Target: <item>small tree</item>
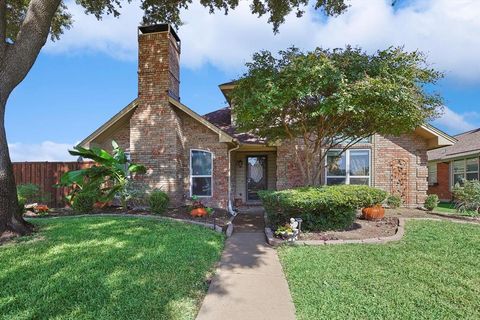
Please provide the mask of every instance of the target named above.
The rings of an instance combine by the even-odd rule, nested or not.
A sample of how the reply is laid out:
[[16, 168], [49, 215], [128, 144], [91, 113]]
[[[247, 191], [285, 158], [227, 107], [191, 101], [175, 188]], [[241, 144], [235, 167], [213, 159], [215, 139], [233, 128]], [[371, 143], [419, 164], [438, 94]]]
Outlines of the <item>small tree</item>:
[[93, 147], [89, 149], [78, 146], [68, 152], [72, 155], [78, 156], [95, 161], [95, 165], [89, 168], [70, 171], [62, 175], [61, 180], [61, 185], [73, 188], [69, 196], [69, 201], [75, 201], [75, 196], [77, 192], [93, 193], [98, 194], [98, 200], [104, 202], [110, 201], [116, 196], [120, 197], [121, 205], [125, 210], [127, 206], [128, 194], [126, 191], [131, 174], [138, 173], [142, 174], [146, 172], [146, 168], [142, 165], [129, 162], [125, 153], [118, 145], [115, 141], [112, 141], [113, 150], [112, 154], [100, 148]]
[[442, 105], [442, 98], [426, 90], [425, 86], [433, 84], [443, 75], [427, 66], [425, 56], [420, 52], [406, 52], [401, 48], [392, 48], [368, 54], [357, 48], [348, 47], [344, 49], [329, 50], [318, 48], [311, 52], [304, 53], [295, 48], [280, 51], [277, 58], [270, 51], [264, 51], [254, 54], [253, 61], [247, 64], [247, 72], [237, 82], [231, 95], [236, 124], [240, 130], [249, 131], [272, 142], [281, 141], [288, 141], [295, 144], [296, 159], [306, 185], [318, 185], [326, 153], [333, 148], [339, 148], [344, 151], [360, 141], [377, 133], [384, 135], [399, 135], [413, 131], [417, 127], [438, 116]]

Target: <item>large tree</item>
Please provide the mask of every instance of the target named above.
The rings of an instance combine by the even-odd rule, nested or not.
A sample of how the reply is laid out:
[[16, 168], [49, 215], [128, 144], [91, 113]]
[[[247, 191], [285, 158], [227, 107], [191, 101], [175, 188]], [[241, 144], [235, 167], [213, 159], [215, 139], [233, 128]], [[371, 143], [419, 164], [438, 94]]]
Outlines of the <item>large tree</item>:
[[[41, 49], [49, 37], [58, 40], [61, 34], [72, 26], [72, 18], [65, 3], [60, 0], [0, 0], [0, 237], [5, 231], [21, 235], [32, 232], [32, 225], [23, 220], [18, 210], [18, 205], [14, 176], [8, 148], [4, 123], [7, 100], [13, 90], [25, 77], [34, 63]], [[177, 26], [181, 24], [180, 11], [189, 7], [193, 0], [141, 0], [140, 5], [144, 11], [143, 24], [149, 24], [159, 22], [171, 23]], [[287, 14], [294, 12], [300, 17], [309, 0], [252, 0], [250, 6], [252, 14], [269, 16], [268, 20], [273, 26], [275, 33], [284, 21]], [[122, 3], [128, 3], [132, 0], [74, 0], [84, 8], [86, 14], [92, 14], [98, 19], [105, 15], [111, 14], [119, 17], [119, 9]], [[316, 0], [315, 8], [323, 10], [327, 15], [337, 15], [347, 9], [346, 0]], [[212, 13], [217, 10], [222, 10], [227, 14], [229, 9], [234, 9], [239, 5], [239, 0], [201, 0], [200, 3]]]
[[325, 158], [328, 151], [334, 148], [344, 151], [360, 141], [377, 133], [384, 135], [399, 135], [413, 131], [417, 127], [436, 117], [441, 112], [442, 100], [440, 96], [431, 92], [430, 86], [442, 77], [441, 73], [429, 67], [425, 55], [420, 52], [407, 52], [400, 48], [389, 48], [370, 55], [358, 48], [348, 47], [344, 49], [327, 50], [319, 48], [311, 52], [302, 52], [295, 48], [282, 51], [277, 55], [264, 51], [254, 54], [252, 62], [248, 63], [246, 73], [236, 82], [236, 86], [231, 95], [236, 123], [239, 129], [251, 132], [272, 142], [290, 142], [296, 155], [296, 159], [306, 185], [319, 185], [322, 170], [325, 166]]

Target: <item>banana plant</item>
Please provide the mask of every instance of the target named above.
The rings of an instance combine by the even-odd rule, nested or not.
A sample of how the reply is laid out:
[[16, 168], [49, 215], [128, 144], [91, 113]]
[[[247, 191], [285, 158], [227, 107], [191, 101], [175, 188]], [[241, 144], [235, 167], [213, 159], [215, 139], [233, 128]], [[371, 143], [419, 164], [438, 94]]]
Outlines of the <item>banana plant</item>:
[[70, 171], [63, 174], [60, 180], [60, 185], [73, 188], [67, 199], [71, 203], [78, 192], [90, 192], [98, 194], [98, 200], [102, 202], [107, 202], [112, 200], [116, 196], [120, 197], [121, 205], [125, 210], [127, 206], [127, 202], [125, 190], [132, 174], [143, 174], [147, 172], [145, 166], [139, 164], [131, 163], [125, 153], [114, 140], [112, 143], [113, 151], [111, 154], [107, 151], [97, 147], [85, 148], [78, 146], [74, 147], [74, 150], [69, 150], [69, 153], [74, 156], [79, 156], [85, 159], [93, 160], [96, 163], [92, 167], [83, 169]]

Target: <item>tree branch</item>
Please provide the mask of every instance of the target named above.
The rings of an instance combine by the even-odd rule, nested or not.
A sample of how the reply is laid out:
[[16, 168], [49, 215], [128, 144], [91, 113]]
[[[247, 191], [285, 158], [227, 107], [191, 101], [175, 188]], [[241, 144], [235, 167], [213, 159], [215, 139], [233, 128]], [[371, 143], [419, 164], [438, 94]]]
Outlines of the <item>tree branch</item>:
[[25, 77], [33, 65], [40, 51], [45, 44], [49, 34], [52, 20], [57, 9], [60, 4], [61, 0], [31, 0], [29, 4], [25, 18], [20, 28], [14, 45], [7, 47], [6, 54], [6, 62], [5, 66], [7, 79], [5, 79], [6, 91], [9, 92], [15, 88]]

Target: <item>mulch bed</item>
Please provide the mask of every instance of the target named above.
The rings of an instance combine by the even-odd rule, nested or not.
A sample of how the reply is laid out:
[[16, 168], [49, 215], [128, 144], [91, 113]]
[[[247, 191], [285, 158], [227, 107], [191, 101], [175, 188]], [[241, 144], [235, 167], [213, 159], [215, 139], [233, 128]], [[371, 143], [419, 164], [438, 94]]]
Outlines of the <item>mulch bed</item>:
[[472, 217], [453, 214], [440, 213], [436, 212], [430, 212], [417, 209], [401, 208], [396, 209], [386, 209], [385, 214], [386, 217], [392, 217], [415, 218], [437, 218], [449, 220], [460, 220], [477, 223], [480, 223], [480, 217]]
[[300, 240], [360, 240], [373, 238], [393, 236], [396, 232], [398, 224], [398, 218], [394, 217], [385, 217], [384, 219], [373, 221], [364, 220], [364, 219], [357, 218], [352, 226], [346, 230], [321, 232], [306, 232], [300, 234]]
[[[215, 212], [212, 216], [202, 217], [192, 217], [186, 206], [182, 207], [176, 208], [170, 208], [160, 216], [168, 217], [178, 219], [195, 221], [212, 224], [215, 222], [216, 225], [223, 227], [229, 222], [230, 216], [226, 210], [215, 208]], [[31, 218], [46, 217], [44, 218], [53, 217], [84, 215], [74, 211], [69, 208], [58, 208], [54, 209], [50, 209], [47, 216], [40, 216], [28, 210], [23, 216]], [[123, 214], [146, 215], [152, 215], [152, 213], [146, 210], [124, 210], [118, 207], [108, 207], [100, 209], [95, 209], [90, 215], [109, 213], [107, 214]]]

